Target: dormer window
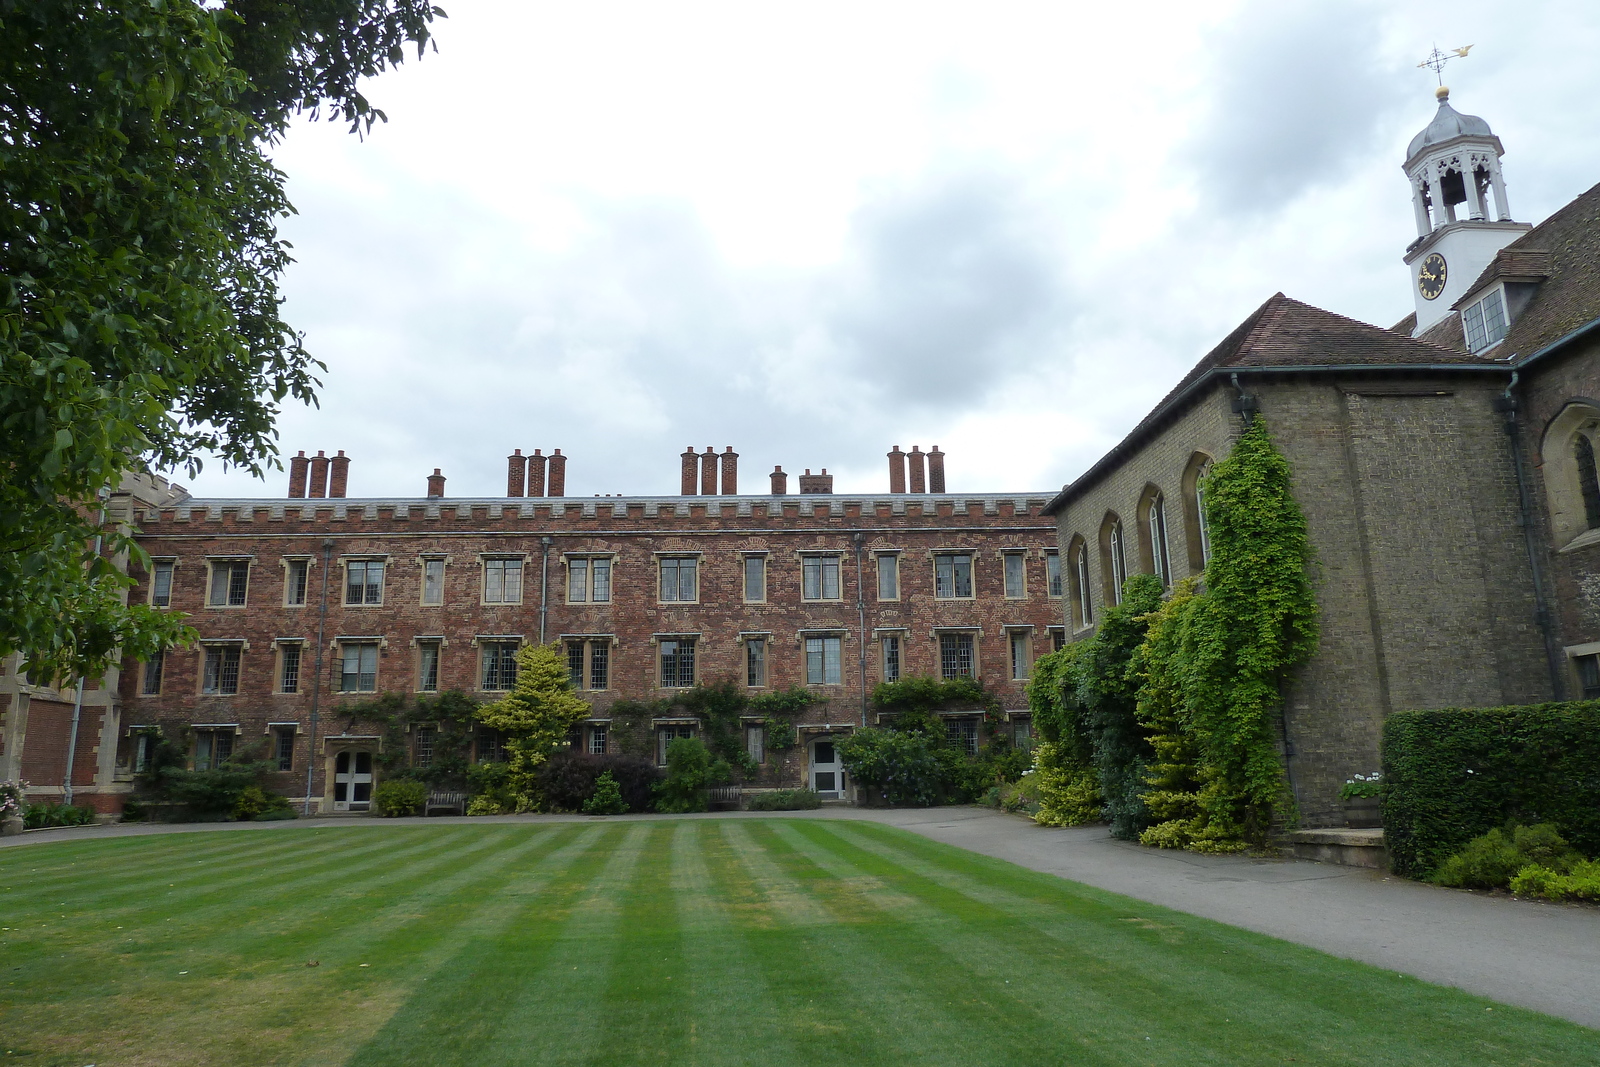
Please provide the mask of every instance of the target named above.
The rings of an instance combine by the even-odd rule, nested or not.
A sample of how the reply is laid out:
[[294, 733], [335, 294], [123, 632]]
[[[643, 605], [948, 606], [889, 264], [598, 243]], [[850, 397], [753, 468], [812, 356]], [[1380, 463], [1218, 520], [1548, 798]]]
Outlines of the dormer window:
[[1469, 349], [1474, 353], [1480, 353], [1499, 343], [1506, 335], [1508, 326], [1504, 300], [1501, 289], [1496, 287], [1480, 300], [1466, 307], [1462, 314], [1465, 336]]

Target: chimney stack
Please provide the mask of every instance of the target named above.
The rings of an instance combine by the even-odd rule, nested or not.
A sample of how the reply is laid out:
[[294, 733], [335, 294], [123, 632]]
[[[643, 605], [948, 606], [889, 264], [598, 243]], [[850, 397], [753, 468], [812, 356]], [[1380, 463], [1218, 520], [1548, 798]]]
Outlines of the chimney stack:
[[339, 450], [336, 456], [330, 460], [329, 482], [328, 497], [333, 498], [342, 498], [346, 497], [348, 477], [349, 459], [345, 454], [343, 450]]
[[691, 444], [681, 456], [681, 495], [696, 495], [699, 477], [699, 456]]
[[905, 454], [899, 449], [898, 445], [894, 445], [888, 454], [889, 466], [889, 493], [894, 494], [903, 494], [906, 490], [906, 477]]
[[713, 446], [707, 446], [705, 452], [701, 458], [701, 495], [716, 495], [718, 488], [718, 461]]
[[548, 480], [547, 495], [554, 497], [565, 496], [565, 470], [567, 457], [563, 456], [559, 448], [553, 449], [552, 453], [548, 458]]
[[292, 498], [302, 498], [306, 497], [309, 468], [309, 461], [302, 449], [297, 456], [291, 458], [290, 465], [288, 496]]
[[440, 468], [435, 468], [432, 475], [427, 478], [427, 497], [432, 498], [440, 498], [444, 496], [445, 478], [441, 473]]
[[787, 492], [787, 476], [780, 466], [776, 466], [770, 476], [771, 482], [771, 491], [772, 495], [785, 495]]
[[721, 494], [726, 495], [737, 495], [737, 468], [738, 454], [734, 452], [730, 444], [720, 456], [721, 470]]
[[521, 497], [525, 495], [527, 479], [527, 460], [518, 447], [508, 459], [508, 472], [507, 493], [508, 497]]
[[833, 477], [829, 475], [824, 467], [819, 475], [812, 475], [810, 470], [806, 469], [799, 479], [799, 490], [801, 494], [831, 494], [833, 490]]
[[308, 496], [312, 498], [326, 498], [329, 465], [329, 461], [324, 452], [320, 449], [310, 461], [310, 483], [308, 487]]
[[945, 484], [944, 455], [935, 444], [927, 455], [928, 479], [928, 492], [935, 494], [942, 494], [946, 491]]
[[926, 494], [925, 456], [915, 444], [914, 444], [908, 457], [909, 463], [909, 491], [913, 494]]
[[532, 456], [526, 457], [528, 465], [527, 494], [532, 497], [541, 497], [546, 495], [546, 467], [548, 458], [543, 455], [541, 450], [536, 448]]

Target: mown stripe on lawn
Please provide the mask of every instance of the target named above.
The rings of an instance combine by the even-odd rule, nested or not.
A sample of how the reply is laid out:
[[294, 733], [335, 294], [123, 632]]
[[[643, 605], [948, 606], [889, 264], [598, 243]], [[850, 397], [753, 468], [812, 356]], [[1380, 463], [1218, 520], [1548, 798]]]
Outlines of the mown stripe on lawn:
[[604, 1021], [596, 1014], [593, 972], [602, 948], [615, 936], [620, 910], [613, 898], [642, 853], [648, 830], [644, 823], [583, 827], [594, 843], [582, 856], [529, 871], [504, 891], [515, 907], [493, 933], [464, 940], [455, 954], [349, 1062], [356, 1067], [368, 1065], [482, 1065], [571, 1062], [589, 1046], [593, 1029]]
[[[811, 822], [806, 835], [830, 840], [830, 848], [854, 869], [870, 872], [943, 912], [945, 924], [959, 923], [968, 942], [979, 927], [981, 941], [1025, 951], [1042, 936], [1058, 942], [1073, 941], [1110, 967], [1083, 970], [1086, 979], [1116, 980], [1112, 1001], [1148, 1005], [1165, 1016], [1187, 1021], [1166, 1028], [1168, 1040], [1182, 1044], [1191, 1063], [1204, 1045], [1218, 1063], [1278, 1062], [1305, 1049], [1308, 1039], [1320, 1043], [1319, 1062], [1358, 1064], [1398, 1047], [1408, 1062], [1477, 1064], [1563, 1061], [1582, 1031], [1564, 1022], [1498, 1005], [1493, 1015], [1483, 1010], [1490, 1002], [1205, 920], [1104, 893], [998, 861], [968, 862], [983, 858], [883, 827]], [[1522, 1014], [1552, 1042], [1542, 1051], [1499, 1037], [1513, 1013]], [[1028, 901], [1046, 902], [1089, 904], [1093, 921], [1052, 922]], [[1391, 987], [1381, 1006], [1372, 1002], [1369, 983], [1375, 979]], [[1020, 957], [1006, 952], [990, 966], [1013, 966]], [[957, 954], [978, 963], [983, 956], [967, 944]], [[1162, 1045], [1154, 1019], [1137, 1020]], [[1003, 938], [994, 936], [996, 922], [1010, 927]]]

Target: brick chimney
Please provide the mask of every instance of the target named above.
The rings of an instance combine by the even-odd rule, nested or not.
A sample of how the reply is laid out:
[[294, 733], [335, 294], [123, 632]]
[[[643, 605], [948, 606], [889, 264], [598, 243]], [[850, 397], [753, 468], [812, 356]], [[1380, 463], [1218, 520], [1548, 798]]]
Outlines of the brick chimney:
[[908, 457], [909, 463], [909, 491], [913, 494], [924, 494], [926, 490], [925, 463], [925, 454], [920, 451], [919, 446], [914, 444]]
[[328, 497], [333, 498], [344, 498], [347, 494], [348, 471], [350, 461], [343, 450], [339, 450], [336, 456], [329, 461], [329, 482]]
[[934, 444], [927, 455], [928, 481], [928, 492], [935, 494], [942, 494], [946, 491], [945, 482], [944, 454]]
[[527, 480], [528, 489], [526, 494], [531, 497], [541, 497], [546, 495], [546, 467], [548, 458], [543, 455], [541, 449], [535, 449], [532, 456], [526, 457], [528, 465]]
[[770, 476], [771, 482], [771, 491], [772, 495], [785, 495], [787, 492], [787, 476], [780, 466], [776, 466]]
[[309, 468], [309, 463], [304, 450], [300, 450], [297, 456], [291, 458], [290, 465], [288, 497], [293, 498], [302, 498], [306, 497]]
[[553, 449], [552, 453], [548, 458], [548, 480], [547, 495], [554, 497], [565, 496], [565, 472], [567, 458], [558, 449]]
[[518, 448], [508, 457], [507, 492], [508, 497], [521, 497], [525, 495], [527, 479], [527, 460]]
[[819, 475], [812, 475], [810, 470], [806, 469], [799, 479], [799, 493], [804, 494], [831, 494], [833, 490], [833, 479], [824, 467]]
[[329, 465], [329, 461], [324, 452], [320, 449], [315, 456], [310, 459], [310, 483], [308, 487], [308, 496], [312, 498], [326, 498]]
[[721, 474], [721, 495], [737, 495], [737, 473], [738, 454], [734, 452], [730, 444], [720, 456]]
[[894, 445], [888, 454], [889, 466], [889, 493], [894, 494], [903, 494], [906, 490], [906, 476], [905, 453], [900, 450], [898, 445]]
[[701, 495], [716, 495], [718, 490], [718, 460], [713, 446], [707, 446], [705, 452], [701, 457]]
[[432, 475], [427, 478], [427, 497], [432, 498], [440, 498], [444, 496], [446, 478], [442, 474], [440, 468], [435, 468]]
[[681, 456], [681, 495], [696, 495], [698, 487], [699, 475], [699, 456], [691, 444]]

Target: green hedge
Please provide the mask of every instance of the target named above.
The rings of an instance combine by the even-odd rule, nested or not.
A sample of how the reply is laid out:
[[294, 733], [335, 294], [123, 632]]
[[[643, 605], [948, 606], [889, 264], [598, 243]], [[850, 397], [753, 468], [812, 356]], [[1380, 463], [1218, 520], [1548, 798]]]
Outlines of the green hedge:
[[1385, 721], [1383, 742], [1385, 835], [1394, 871], [1411, 876], [1425, 876], [1473, 839], [1511, 820], [1524, 824], [1552, 823], [1575, 848], [1589, 856], [1600, 855], [1600, 700], [1477, 709], [1443, 709], [1394, 713]]

